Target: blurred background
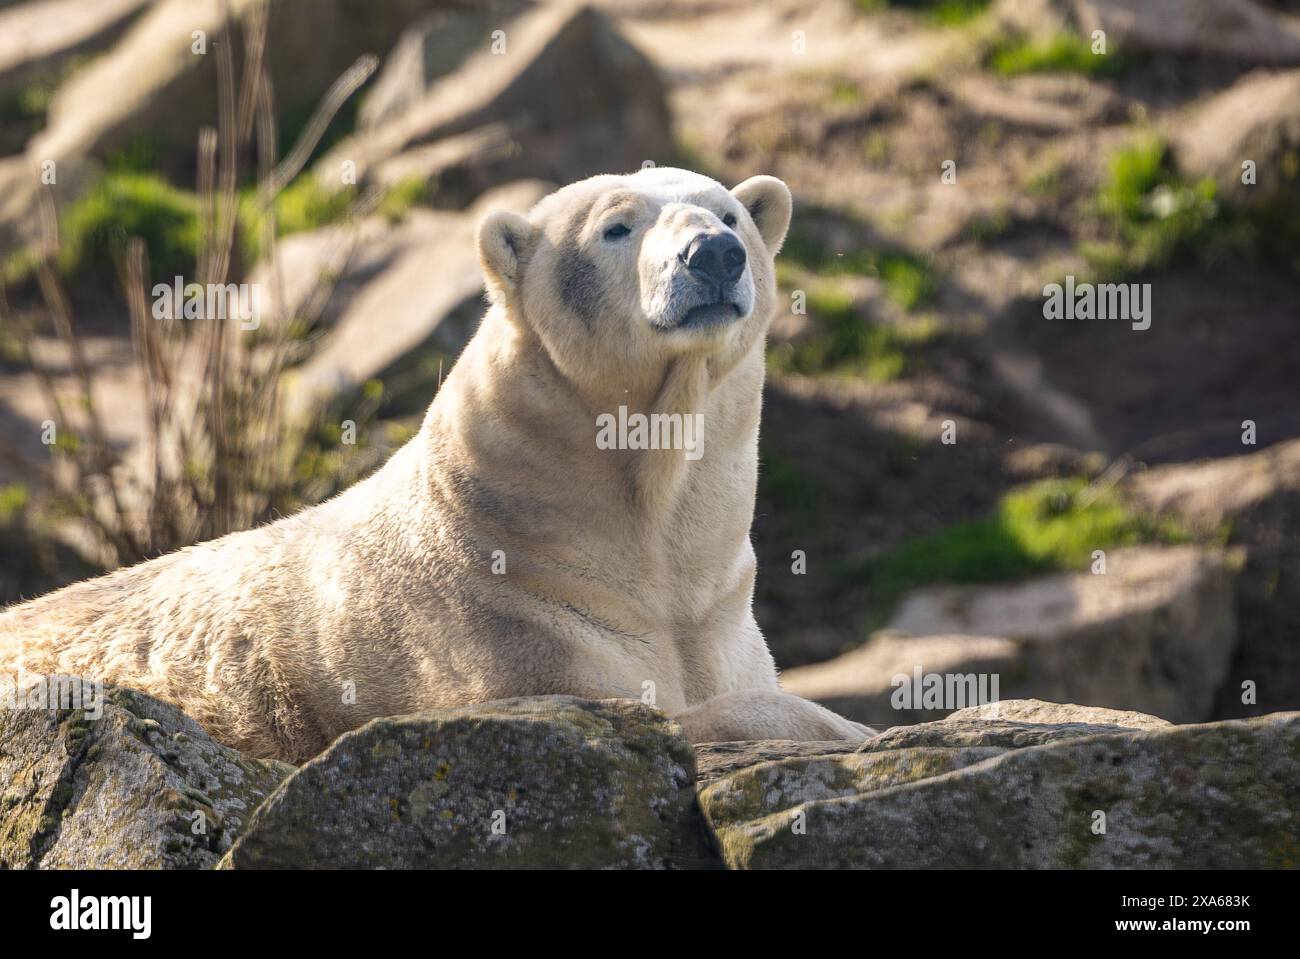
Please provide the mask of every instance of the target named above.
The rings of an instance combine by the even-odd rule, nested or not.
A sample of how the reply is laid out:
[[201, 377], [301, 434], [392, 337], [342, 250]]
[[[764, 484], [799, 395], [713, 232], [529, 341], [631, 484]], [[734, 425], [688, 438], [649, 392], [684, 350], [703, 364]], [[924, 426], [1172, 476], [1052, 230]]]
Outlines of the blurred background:
[[[1300, 1], [1252, 0], [614, 0], [582, 6], [524, 0], [0, 0], [0, 604], [318, 503], [368, 472], [409, 437], [484, 308], [472, 239], [477, 218], [496, 205], [523, 211], [557, 184], [648, 164], [687, 166], [731, 185], [758, 172], [783, 177], [797, 199], [792, 230], [777, 265], [783, 303], [770, 341], [754, 542], [759, 555], [757, 613], [788, 687], [863, 721], [888, 724], [934, 718], [952, 707], [891, 703], [897, 674], [997, 675], [1002, 699], [1021, 696], [1134, 709], [1188, 722], [1300, 708]], [[1151, 328], [1137, 332], [1126, 319], [1044, 319], [1044, 286], [1075, 281], [1150, 284]], [[154, 287], [179, 278], [252, 296], [236, 319], [157, 315]]]

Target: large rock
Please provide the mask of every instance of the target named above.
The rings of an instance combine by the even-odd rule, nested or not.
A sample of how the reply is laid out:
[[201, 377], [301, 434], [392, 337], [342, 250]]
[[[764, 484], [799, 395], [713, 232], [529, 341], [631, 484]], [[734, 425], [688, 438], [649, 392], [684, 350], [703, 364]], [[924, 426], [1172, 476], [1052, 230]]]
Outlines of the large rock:
[[110, 45], [152, 0], [37, 0], [0, 9], [0, 109], [4, 114], [4, 122], [0, 126], [0, 156], [21, 153], [30, 135], [43, 125], [45, 119], [43, 106], [48, 94], [81, 59]]
[[500, 701], [422, 715], [377, 720], [336, 740], [327, 751], [305, 765], [265, 802], [223, 864], [231, 868], [484, 868], [488, 867], [663, 868], [708, 865], [714, 862], [694, 806], [694, 755], [675, 724], [653, 709], [623, 699], [598, 702], [555, 696]]
[[1111, 552], [1105, 575], [1086, 573], [1057, 574], [1007, 586], [941, 587], [921, 590], [907, 596], [887, 628], [862, 647], [828, 662], [783, 672], [782, 686], [858, 721], [878, 725], [930, 720], [975, 701], [906, 702], [895, 677], [937, 674], [961, 693], [973, 688], [955, 677], [985, 678], [985, 690], [997, 698], [1031, 697], [1155, 713], [1183, 723], [1211, 718], [1215, 694], [1228, 669], [1236, 642], [1235, 600], [1230, 566], [1222, 554], [1189, 547], [1137, 548]]
[[1276, 12], [1253, 0], [999, 0], [993, 15], [1004, 25], [1044, 41], [1064, 31], [1090, 38], [1094, 30], [1106, 31], [1108, 52], [1220, 56], [1248, 63], [1279, 65], [1300, 64], [1300, 18]]
[[[1294, 218], [1300, 216], [1300, 70], [1252, 73], [1221, 93], [1215, 94], [1172, 120], [1169, 127], [1179, 166], [1193, 176], [1213, 178], [1221, 195], [1237, 206], [1259, 210], [1278, 210]], [[1255, 183], [1242, 183], [1244, 161], [1255, 163]]]
[[36, 77], [47, 79], [53, 77], [73, 58], [98, 50], [115, 38], [153, 0], [37, 0], [16, 4], [0, 11], [0, 89], [11, 89]]
[[86, 698], [79, 709], [0, 709], [0, 868], [159, 869], [211, 867], [230, 848], [254, 809], [293, 768], [286, 764], [252, 759], [216, 743], [192, 720], [170, 706], [134, 691], [105, 686], [101, 712]]
[[1154, 718], [1089, 710], [1073, 715], [1070, 706], [1002, 704], [1009, 714], [1053, 719], [1051, 723], [958, 717], [936, 723], [891, 730], [865, 743], [857, 753], [767, 761], [723, 777], [701, 790], [700, 804], [720, 844], [729, 868], [1295, 868], [1300, 847], [1300, 714], [1289, 713], [1248, 720], [1188, 726], [1162, 726]]
[[1241, 638], [1229, 673], [1220, 688], [1214, 715], [1216, 719], [1300, 709], [1300, 545], [1300, 440], [1291, 440], [1253, 454], [1157, 468], [1136, 475], [1128, 482], [1129, 494], [1155, 512], [1174, 516], [1202, 536], [1223, 539], [1245, 550], [1245, 563], [1237, 579], [1236, 614]]
[[381, 70], [361, 102], [358, 114], [358, 126], [364, 130], [393, 119], [424, 96], [433, 83], [456, 68], [480, 46], [489, 41], [493, 30], [502, 28], [529, 6], [528, 0], [486, 0], [469, 7], [437, 10], [423, 16], [406, 28], [384, 60]]
[[[330, 85], [361, 55], [385, 53], [410, 21], [439, 3], [428, 0], [390, 0], [382, 4], [356, 0], [231, 0], [236, 36], [227, 36], [222, 5], [211, 0], [161, 0], [140, 17], [114, 48], [76, 73], [60, 88], [50, 108], [48, 129], [32, 140], [28, 153], [36, 159], [91, 155], [104, 157], [141, 136], [154, 141], [175, 177], [194, 178], [198, 129], [217, 123], [217, 63], [223, 43], [242, 43], [255, 8], [267, 7], [266, 63], [281, 119], [307, 116]], [[194, 31], [205, 33], [206, 53], [193, 53]]]
[[623, 38], [607, 16], [586, 6], [547, 5], [504, 26], [504, 50], [484, 36], [474, 54], [460, 68], [441, 78], [418, 100], [331, 150], [314, 168], [323, 185], [338, 189], [343, 162], [352, 161], [358, 173], [384, 184], [416, 176], [437, 179], [444, 197], [466, 201], [492, 186], [529, 176], [565, 183], [601, 172], [623, 172], [669, 156], [672, 140], [663, 85], [653, 64]]

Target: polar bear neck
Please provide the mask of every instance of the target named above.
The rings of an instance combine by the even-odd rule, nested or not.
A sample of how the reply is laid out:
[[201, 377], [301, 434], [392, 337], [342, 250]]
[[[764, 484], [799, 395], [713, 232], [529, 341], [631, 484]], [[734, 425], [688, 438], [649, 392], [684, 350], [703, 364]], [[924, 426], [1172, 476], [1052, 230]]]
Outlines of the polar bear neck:
[[[441, 388], [422, 428], [427, 480], [442, 512], [475, 516], [474, 528], [481, 528], [485, 512], [520, 523], [526, 515], [544, 540], [595, 520], [639, 528], [649, 537], [669, 537], [678, 542], [697, 536], [741, 548], [747, 541], [757, 479], [757, 437], [764, 369], [761, 344], [721, 378], [705, 356], [684, 357], [638, 382], [616, 381], [602, 391], [581, 388], [563, 375], [536, 341], [493, 310]], [[598, 418], [654, 414], [694, 416], [703, 424], [703, 454], [690, 460], [681, 449], [602, 449], [597, 445]], [[727, 518], [692, 530], [683, 518], [706, 514]]]

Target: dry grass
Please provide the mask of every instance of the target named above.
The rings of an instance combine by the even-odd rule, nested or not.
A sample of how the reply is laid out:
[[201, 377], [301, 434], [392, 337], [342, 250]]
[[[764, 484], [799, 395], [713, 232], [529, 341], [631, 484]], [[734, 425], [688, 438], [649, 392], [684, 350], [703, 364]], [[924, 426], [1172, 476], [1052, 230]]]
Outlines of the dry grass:
[[[34, 464], [11, 447], [4, 450], [26, 474], [36, 470], [43, 479], [35, 497], [50, 515], [76, 518], [96, 543], [95, 551], [105, 567], [133, 563], [165, 551], [256, 525], [310, 497], [296, 464], [305, 442], [301, 427], [288, 429], [281, 408], [280, 373], [302, 356], [304, 329], [310, 329], [329, 296], [309, 296], [317, 315], [285, 317], [266, 328], [248, 331], [232, 320], [211, 318], [198, 323], [152, 317], [147, 246], [134, 236], [115, 255], [116, 278], [131, 321], [131, 335], [147, 412], [147, 467], [129, 464], [110, 443], [85, 345], [58, 270], [60, 238], [53, 200], [48, 191], [42, 197], [41, 240], [34, 272], [49, 329], [10, 308], [0, 288], [0, 319], [15, 335], [21, 358], [35, 373], [62, 435], [49, 462]], [[272, 269], [271, 284], [284, 289], [276, 264], [276, 198], [299, 173], [336, 113], [376, 69], [374, 58], [358, 60], [328, 91], [292, 150], [282, 161], [276, 158], [277, 129], [267, 65], [265, 8], [257, 8], [244, 22], [242, 63], [237, 65], [231, 43], [217, 45], [218, 123], [200, 131], [197, 174], [200, 226], [194, 283], [229, 284], [240, 234], [240, 157], [256, 155], [256, 228]], [[54, 372], [31, 345], [51, 331], [70, 358], [75, 385], [70, 398], [57, 387]], [[376, 198], [360, 197], [349, 214], [364, 213]], [[227, 7], [226, 29], [235, 29]], [[359, 413], [373, 415], [377, 402]]]

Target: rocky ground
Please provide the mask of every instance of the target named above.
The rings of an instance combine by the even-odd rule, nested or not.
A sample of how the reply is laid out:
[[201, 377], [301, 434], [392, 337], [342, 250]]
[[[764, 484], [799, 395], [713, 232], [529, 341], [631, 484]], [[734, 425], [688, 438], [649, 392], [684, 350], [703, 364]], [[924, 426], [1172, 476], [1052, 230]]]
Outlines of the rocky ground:
[[[28, 1], [0, 6], [0, 603], [316, 502], [364, 473], [407, 437], [482, 311], [471, 231], [488, 207], [524, 209], [558, 182], [649, 163], [687, 165], [732, 184], [756, 172], [784, 177], [797, 198], [792, 231], [778, 264], [783, 306], [771, 338], [754, 540], [759, 557], [758, 616], [789, 688], [877, 725], [942, 722], [952, 707], [892, 702], [898, 674], [998, 675], [1002, 698], [1032, 697], [1157, 715], [1187, 728], [1096, 731], [1115, 755], [1156, 768], [1197, 735], [1261, 745], [1294, 721], [1216, 722], [1300, 710], [1300, 348], [1292, 332], [1300, 307], [1300, 9], [1286, 0], [606, 0], [587, 6], [507, 0], [472, 5], [424, 0], [234, 3], [231, 24], [206, 0]], [[821, 854], [759, 824], [807, 802], [848, 818], [910, 815], [952, 783], [977, 791], [1050, 753], [1062, 785], [1074, 740], [1009, 750], [992, 735], [945, 752], [962, 776], [884, 788], [869, 770], [908, 751], [737, 754], [843, 785], [778, 808], [744, 805], [741, 786], [705, 785], [699, 802], [728, 863], [806, 862]], [[220, 381], [210, 340], [180, 328], [143, 347], [129, 291], [175, 272], [254, 284], [263, 294], [263, 329], [229, 349], [234, 375]], [[669, 819], [634, 841], [612, 831], [602, 843], [609, 862], [697, 861], [680, 827], [693, 782], [686, 756], [650, 771]], [[1044, 289], [1065, 280], [1150, 284], [1151, 322], [1044, 319]], [[1005, 864], [1124, 863], [1164, 854], [1062, 834], [1059, 819]], [[261, 816], [306, 816], [292, 784], [328, 772], [310, 765], [287, 781]], [[226, 860], [236, 866], [296, 854], [253, 833]], [[860, 864], [894, 864], [909, 839], [895, 847], [845, 851]], [[478, 836], [455, 855], [534, 855]], [[58, 861], [57, 841], [15, 839], [30, 861]], [[196, 866], [227, 853], [233, 826], [203, 851], [179, 849]], [[310, 118], [340, 76], [350, 84], [320, 128]], [[81, 774], [62, 759], [41, 773], [50, 789]], [[211, 424], [221, 403], [237, 436], [220, 448]], [[367, 731], [408, 749], [419, 725]], [[562, 731], [589, 705], [568, 704], [547, 719]], [[138, 774], [201, 783], [162, 762]], [[696, 756], [701, 771], [725, 766], [721, 746]], [[41, 799], [23, 829], [62, 812]], [[657, 719], [636, 734], [672, 739]], [[422, 843], [452, 848], [415, 822]], [[130, 275], [133, 235], [146, 256]], [[215, 476], [253, 477], [223, 491]]]
[[112, 690], [105, 716], [92, 724], [80, 710], [1, 713], [0, 866], [7, 868], [586, 868], [711, 869], [988, 867], [1017, 868], [1295, 868], [1300, 836], [1300, 790], [1293, 770], [1300, 743], [1300, 713], [1282, 713], [1246, 720], [1179, 726], [1139, 713], [1017, 699], [961, 711], [936, 722], [897, 727], [863, 744], [760, 742], [690, 745], [661, 713], [636, 703], [553, 697], [507, 700], [444, 712], [372, 721], [298, 769], [255, 761], [217, 745], [173, 708], [125, 690]]

